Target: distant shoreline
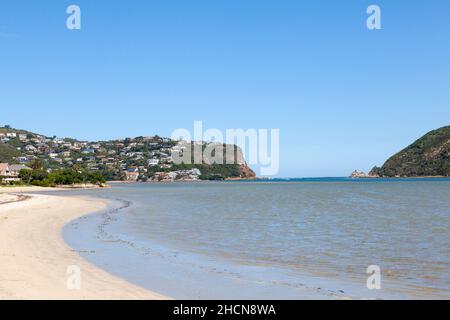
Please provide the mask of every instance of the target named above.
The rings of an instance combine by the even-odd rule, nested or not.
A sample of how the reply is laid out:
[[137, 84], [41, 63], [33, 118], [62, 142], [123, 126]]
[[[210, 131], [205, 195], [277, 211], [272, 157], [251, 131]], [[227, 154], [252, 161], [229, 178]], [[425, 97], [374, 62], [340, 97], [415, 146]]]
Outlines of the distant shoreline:
[[107, 181], [108, 185], [135, 184], [137, 185], [142, 184], [152, 184], [156, 185], [161, 184], [184, 183], [223, 183], [244, 182], [248, 183], [255, 182], [255, 183], [262, 182], [299, 182], [342, 181], [350, 182], [355, 181], [387, 181], [416, 180], [432, 179], [433, 180], [445, 180], [450, 179], [450, 177], [440, 176], [429, 176], [407, 177], [359, 177], [361, 178], [341, 176], [343, 177], [315, 177], [293, 178], [267, 178], [245, 179], [237, 179], [215, 180], [182, 181], [168, 181], [160, 182], [150, 181], [146, 182], [124, 181]]
[[402, 177], [378, 177], [368, 176], [366, 177], [349, 177], [349, 179], [391, 179], [450, 179], [450, 176], [420, 176]]
[[43, 187], [28, 185], [14, 186], [4, 185], [0, 185], [0, 193], [16, 193], [31, 192], [75, 190], [80, 189], [88, 190], [93, 189], [110, 188], [115, 185], [146, 184], [160, 185], [178, 183], [178, 184], [195, 183], [224, 183], [243, 182], [247, 183], [256, 182], [282, 182], [286, 183], [291, 182], [329, 182], [376, 181], [397, 181], [416, 180], [418, 181], [427, 179], [432, 180], [448, 180], [450, 177], [442, 176], [425, 176], [403, 177], [344, 177], [315, 177], [293, 178], [266, 178], [244, 179], [207, 180], [185, 181], [181, 180], [173, 181], [163, 181], [159, 182], [151, 181], [144, 182], [134, 181], [107, 181], [105, 185], [101, 186], [93, 185], [73, 185], [50, 187]]
[[64, 185], [58, 185], [54, 187], [44, 187], [32, 185], [28, 185], [24, 184], [25, 185], [0, 185], [0, 191], [7, 192], [23, 192], [19, 190], [30, 191], [49, 191], [62, 190], [81, 189], [85, 189], [85, 190], [89, 189], [110, 188], [109, 184], [102, 185], [86, 184]]

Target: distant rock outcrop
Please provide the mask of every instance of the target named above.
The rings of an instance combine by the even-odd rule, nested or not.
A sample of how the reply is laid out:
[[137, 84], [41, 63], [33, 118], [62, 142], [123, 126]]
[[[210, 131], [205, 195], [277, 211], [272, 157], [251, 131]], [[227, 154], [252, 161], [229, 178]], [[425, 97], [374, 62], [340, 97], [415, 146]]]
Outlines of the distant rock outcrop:
[[350, 178], [364, 178], [368, 177], [367, 174], [361, 171], [359, 171], [355, 170], [355, 172], [354, 170], [350, 176]]
[[371, 172], [368, 174], [362, 171], [359, 171], [355, 170], [350, 176], [350, 178], [378, 178], [379, 176]]

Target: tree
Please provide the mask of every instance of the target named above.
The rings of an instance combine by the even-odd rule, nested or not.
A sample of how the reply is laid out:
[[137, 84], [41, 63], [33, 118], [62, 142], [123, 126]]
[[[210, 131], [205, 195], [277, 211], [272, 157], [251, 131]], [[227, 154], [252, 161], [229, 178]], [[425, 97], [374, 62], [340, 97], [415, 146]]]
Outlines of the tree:
[[44, 166], [43, 167], [43, 163], [41, 159], [37, 159], [33, 160], [30, 164], [30, 167], [34, 170], [42, 170]]
[[21, 169], [19, 173], [19, 177], [22, 181], [28, 183], [26, 184], [30, 184], [32, 180], [33, 176], [33, 171], [31, 170], [25, 169]]

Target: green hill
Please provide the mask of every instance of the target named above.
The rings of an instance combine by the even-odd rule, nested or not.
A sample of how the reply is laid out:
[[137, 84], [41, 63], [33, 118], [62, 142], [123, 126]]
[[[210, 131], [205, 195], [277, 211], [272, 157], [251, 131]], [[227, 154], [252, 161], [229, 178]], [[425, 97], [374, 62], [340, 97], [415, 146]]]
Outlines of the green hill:
[[381, 168], [375, 167], [370, 174], [375, 176], [386, 177], [413, 177], [440, 176], [450, 177], [450, 126], [446, 126], [439, 129], [431, 131], [400, 152], [389, 158]]
[[10, 162], [8, 163], [14, 162], [14, 159], [12, 158], [20, 156], [20, 152], [16, 149], [8, 144], [0, 143], [0, 162]]

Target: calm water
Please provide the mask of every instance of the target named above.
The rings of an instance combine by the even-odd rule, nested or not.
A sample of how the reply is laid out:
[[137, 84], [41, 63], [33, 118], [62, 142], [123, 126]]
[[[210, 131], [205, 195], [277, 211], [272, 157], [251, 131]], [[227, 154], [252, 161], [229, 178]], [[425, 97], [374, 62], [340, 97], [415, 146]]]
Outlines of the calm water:
[[[65, 235], [69, 244], [81, 250], [93, 244], [87, 233], [96, 234], [96, 254], [85, 254], [86, 258], [110, 271], [142, 285], [175, 297], [188, 298], [205, 297], [199, 293], [196, 297], [189, 294], [197, 287], [218, 286], [209, 291], [213, 298], [306, 298], [336, 298], [332, 294], [361, 298], [450, 298], [450, 181], [441, 180], [381, 181], [352, 181], [331, 179], [326, 181], [195, 183], [118, 185], [111, 189], [95, 191], [94, 195], [118, 200], [111, 207], [123, 206], [127, 208], [75, 222], [66, 228]], [[379, 265], [382, 272], [382, 291], [369, 291], [366, 287], [366, 270], [369, 265]], [[166, 270], [170, 270], [170, 275], [159, 276]], [[248, 292], [239, 297], [244, 287]]]

